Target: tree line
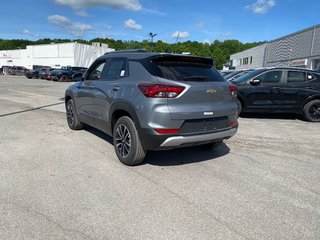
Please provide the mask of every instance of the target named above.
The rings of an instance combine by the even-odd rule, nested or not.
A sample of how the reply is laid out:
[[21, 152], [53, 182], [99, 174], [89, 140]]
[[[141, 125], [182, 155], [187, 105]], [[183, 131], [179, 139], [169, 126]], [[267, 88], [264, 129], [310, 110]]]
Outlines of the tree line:
[[117, 40], [105, 38], [97, 38], [87, 41], [88, 40], [76, 39], [72, 40], [68, 39], [53, 39], [45, 38], [33, 41], [20, 39], [7, 40], [5, 39], [0, 39], [0, 50], [4, 50], [21, 49], [26, 48], [27, 45], [34, 45], [55, 43], [76, 42], [87, 44], [91, 44], [95, 42], [107, 43], [110, 48], [114, 48], [115, 50], [138, 49], [145, 49], [149, 51], [160, 52], [185, 53], [189, 53], [200, 56], [211, 57], [215, 59], [215, 65], [218, 69], [222, 69], [223, 65], [230, 59], [230, 55], [256, 46], [262, 44], [263, 42], [242, 43], [238, 40], [226, 40], [222, 41], [216, 40], [211, 43], [203, 43], [195, 41], [190, 41], [174, 43], [168, 43], [161, 41], [154, 42], [152, 43], [146, 40], [140, 42], [138, 41], [131, 41]]

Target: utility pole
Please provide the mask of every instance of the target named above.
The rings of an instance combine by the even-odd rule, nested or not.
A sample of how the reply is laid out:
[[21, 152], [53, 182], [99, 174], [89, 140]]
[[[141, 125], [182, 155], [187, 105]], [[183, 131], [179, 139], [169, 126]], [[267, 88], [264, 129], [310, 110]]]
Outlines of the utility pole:
[[148, 35], [150, 38], [151, 43], [153, 43], [153, 38], [158, 34], [150, 32], [149, 33]]
[[180, 35], [180, 33], [179, 31], [177, 35], [176, 42], [174, 43], [177, 43]]

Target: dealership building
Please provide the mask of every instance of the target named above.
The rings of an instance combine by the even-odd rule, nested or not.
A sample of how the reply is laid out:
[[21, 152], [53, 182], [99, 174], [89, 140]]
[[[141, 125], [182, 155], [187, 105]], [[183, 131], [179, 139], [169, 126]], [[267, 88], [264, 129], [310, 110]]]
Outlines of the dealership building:
[[299, 67], [320, 70], [320, 24], [280, 38], [246, 50], [232, 55], [230, 57], [230, 65], [237, 70], [254, 68], [265, 67]]
[[5, 66], [22, 66], [31, 69], [35, 66], [47, 66], [57, 68], [64, 66], [89, 67], [92, 62], [97, 58], [107, 52], [114, 51], [114, 49], [109, 48], [107, 44], [99, 43], [92, 43], [92, 45], [83, 44], [75, 42], [71, 42], [69, 43], [62, 43], [56, 44], [56, 43], [41, 45], [31, 45], [26, 47], [26, 49], [6, 50], [0, 50], [0, 67]]

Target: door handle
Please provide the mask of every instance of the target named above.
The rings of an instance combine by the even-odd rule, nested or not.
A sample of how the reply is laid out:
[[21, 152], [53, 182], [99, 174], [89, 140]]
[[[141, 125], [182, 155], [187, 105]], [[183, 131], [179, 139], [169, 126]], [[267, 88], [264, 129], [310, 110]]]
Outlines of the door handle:
[[306, 89], [309, 89], [314, 90], [316, 88], [312, 87], [306, 87]]
[[94, 89], [95, 87], [91, 85], [90, 84], [89, 89]]
[[116, 86], [111, 89], [114, 91], [118, 91], [120, 88], [117, 86]]
[[281, 90], [280, 92], [280, 87], [273, 87], [271, 92], [273, 93], [280, 94]]

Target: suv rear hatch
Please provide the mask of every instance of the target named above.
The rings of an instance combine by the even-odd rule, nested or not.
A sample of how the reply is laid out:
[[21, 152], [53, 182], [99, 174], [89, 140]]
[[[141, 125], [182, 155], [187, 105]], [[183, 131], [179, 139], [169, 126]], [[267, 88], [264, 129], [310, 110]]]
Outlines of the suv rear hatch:
[[161, 84], [181, 86], [185, 87], [184, 91], [175, 98], [168, 98], [168, 106], [172, 120], [192, 120], [213, 118], [218, 119], [224, 119], [228, 122], [228, 117], [236, 114], [236, 99], [234, 89], [230, 88], [231, 85], [223, 78], [213, 66], [213, 60], [209, 58], [179, 55], [159, 55], [151, 62], [155, 65], [154, 72]]

